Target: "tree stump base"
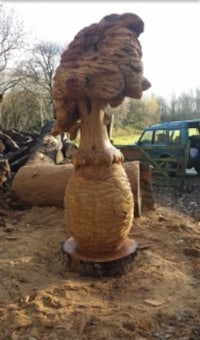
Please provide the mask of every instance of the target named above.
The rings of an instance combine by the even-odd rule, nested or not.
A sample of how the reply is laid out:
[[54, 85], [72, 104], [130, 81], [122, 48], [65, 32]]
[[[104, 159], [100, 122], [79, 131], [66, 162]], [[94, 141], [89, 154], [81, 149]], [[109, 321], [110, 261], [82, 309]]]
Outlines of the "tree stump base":
[[77, 250], [77, 245], [73, 237], [70, 237], [63, 245], [63, 251], [67, 256], [69, 263], [70, 270], [77, 273], [81, 274], [83, 276], [88, 276], [100, 278], [101, 277], [116, 277], [125, 274], [130, 270], [133, 265], [133, 261], [138, 253], [138, 246], [136, 242], [132, 239], [128, 238], [124, 241], [121, 247], [110, 254], [103, 257], [96, 258], [82, 255]]

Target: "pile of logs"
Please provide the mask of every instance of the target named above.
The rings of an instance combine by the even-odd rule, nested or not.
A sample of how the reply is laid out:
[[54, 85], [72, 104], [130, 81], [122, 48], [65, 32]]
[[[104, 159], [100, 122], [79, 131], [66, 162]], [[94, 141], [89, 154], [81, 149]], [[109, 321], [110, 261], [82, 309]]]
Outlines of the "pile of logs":
[[30, 151], [33, 146], [37, 143], [39, 135], [37, 134], [25, 132], [19, 132], [16, 130], [11, 129], [9, 130], [1, 128], [0, 131], [0, 158], [2, 159], [6, 159], [9, 163], [11, 171], [14, 172], [20, 168], [21, 166], [25, 164], [29, 157]]
[[72, 155], [77, 149], [76, 145], [69, 142], [67, 134], [63, 133], [58, 136], [54, 137], [50, 134], [54, 122], [47, 122], [41, 130], [40, 134], [28, 132], [20, 132], [16, 130], [12, 129], [8, 129], [0, 128], [0, 185], [3, 185], [10, 177], [12, 173], [16, 173], [18, 169], [28, 163], [42, 163], [40, 162], [46, 163], [59, 164], [63, 163], [66, 159], [69, 160]]

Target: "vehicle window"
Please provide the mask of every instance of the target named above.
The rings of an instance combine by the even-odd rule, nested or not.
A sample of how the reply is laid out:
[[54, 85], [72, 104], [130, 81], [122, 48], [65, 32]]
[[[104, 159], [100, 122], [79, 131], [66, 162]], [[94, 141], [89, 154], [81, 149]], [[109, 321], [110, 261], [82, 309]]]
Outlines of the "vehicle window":
[[155, 130], [154, 141], [155, 144], [166, 144], [167, 142], [167, 131], [165, 130]]
[[180, 130], [176, 129], [178, 130], [169, 130], [169, 140], [170, 144], [174, 144], [176, 145], [181, 143], [181, 134]]
[[188, 132], [190, 143], [190, 155], [191, 157], [195, 157], [198, 153], [200, 150], [200, 132], [198, 128], [188, 128]]
[[188, 133], [189, 137], [192, 136], [200, 135], [200, 132], [198, 128], [188, 128]]
[[139, 144], [150, 144], [152, 143], [153, 131], [154, 130], [148, 130], [144, 132], [139, 141]]

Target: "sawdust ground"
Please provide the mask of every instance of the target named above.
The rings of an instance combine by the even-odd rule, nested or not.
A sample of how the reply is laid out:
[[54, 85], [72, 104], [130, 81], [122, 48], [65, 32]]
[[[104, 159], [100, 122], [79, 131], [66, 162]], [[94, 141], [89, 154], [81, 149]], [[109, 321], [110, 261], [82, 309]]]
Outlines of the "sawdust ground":
[[171, 186], [155, 185], [155, 194], [156, 208], [155, 212], [146, 212], [139, 218], [135, 219], [131, 235], [139, 244], [146, 245], [139, 253], [130, 271], [121, 277], [109, 278], [100, 278], [84, 277], [70, 271], [66, 256], [61, 252], [62, 244], [68, 236], [63, 219], [63, 210], [55, 207], [33, 207], [25, 210], [3, 209], [0, 215], [1, 219], [0, 230], [0, 340], [93, 340], [116, 340], [120, 339], [143, 340], [169, 339], [178, 340], [200, 340], [200, 212], [198, 212], [200, 199], [200, 176], [194, 176], [186, 179], [188, 189], [183, 195], [179, 196]]

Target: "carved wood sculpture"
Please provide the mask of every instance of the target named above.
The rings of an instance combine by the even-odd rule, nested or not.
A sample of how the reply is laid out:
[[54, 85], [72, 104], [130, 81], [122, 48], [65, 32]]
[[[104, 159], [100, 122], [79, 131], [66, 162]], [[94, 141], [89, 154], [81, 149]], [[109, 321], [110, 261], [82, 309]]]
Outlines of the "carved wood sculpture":
[[[19, 169], [14, 177], [12, 184], [12, 189], [15, 199], [15, 200], [11, 205], [16, 207], [25, 205], [40, 206], [54, 206], [63, 207], [65, 191], [65, 188], [74, 170], [73, 166], [70, 162], [66, 164], [56, 166], [50, 163], [44, 164], [36, 159], [37, 163], [29, 163]], [[123, 165], [127, 174], [131, 187], [132, 192], [134, 199], [134, 216], [138, 217], [141, 216], [142, 211], [154, 210], [154, 203], [152, 181], [151, 170], [149, 165], [140, 163], [137, 160], [132, 162], [124, 162]], [[1, 174], [1, 167], [0, 172]]]
[[57, 121], [52, 132], [55, 135], [64, 131], [69, 133], [71, 140], [75, 138], [80, 128], [80, 144], [78, 152], [73, 156], [72, 161], [75, 170], [68, 183], [65, 194], [65, 217], [67, 227], [72, 237], [65, 242], [64, 250], [71, 255], [83, 260], [101, 262], [120, 258], [133, 252], [136, 247], [135, 241], [128, 238], [133, 221], [133, 197], [127, 175], [122, 164], [124, 160], [122, 153], [111, 144], [107, 132], [105, 111], [108, 104], [114, 107], [118, 106], [126, 96], [140, 99], [142, 92], [150, 87], [150, 83], [143, 76], [142, 52], [138, 37], [144, 30], [144, 23], [136, 14], [126, 13], [121, 15], [113, 14], [105, 17], [98, 23], [85, 28], [78, 33], [62, 55], [60, 64], [55, 73], [53, 95]]

